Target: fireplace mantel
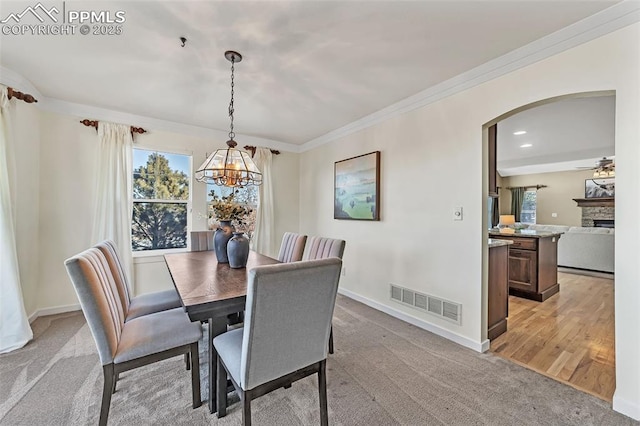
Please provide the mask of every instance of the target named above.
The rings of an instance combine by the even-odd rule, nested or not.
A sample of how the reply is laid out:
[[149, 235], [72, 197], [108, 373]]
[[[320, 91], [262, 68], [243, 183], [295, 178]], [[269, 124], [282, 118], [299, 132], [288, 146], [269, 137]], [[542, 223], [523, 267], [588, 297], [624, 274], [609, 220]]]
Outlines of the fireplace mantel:
[[573, 200], [577, 203], [578, 207], [615, 207], [615, 197], [604, 197], [602, 198], [578, 198]]

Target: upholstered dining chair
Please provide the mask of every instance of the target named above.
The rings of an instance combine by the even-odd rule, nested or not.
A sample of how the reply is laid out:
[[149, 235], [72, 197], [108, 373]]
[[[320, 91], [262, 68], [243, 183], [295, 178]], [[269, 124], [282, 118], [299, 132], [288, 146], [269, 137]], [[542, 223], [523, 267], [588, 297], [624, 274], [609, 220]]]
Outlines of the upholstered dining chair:
[[202, 335], [200, 323], [192, 323], [180, 307], [146, 315], [126, 321], [127, 311], [123, 305], [107, 260], [100, 249], [93, 247], [65, 261], [66, 268], [78, 296], [84, 314], [96, 344], [104, 375], [103, 391], [99, 422], [101, 426], [107, 424], [112, 393], [114, 392], [117, 375], [122, 372], [179, 355], [188, 354], [193, 364], [191, 369], [192, 387], [192, 404], [194, 408], [201, 406], [198, 342]]
[[143, 294], [132, 298], [129, 291], [130, 288], [127, 276], [122, 265], [115, 242], [107, 240], [95, 246], [104, 254], [114, 278], [120, 300], [127, 313], [125, 321], [137, 318], [141, 316], [162, 311], [180, 307], [182, 306], [178, 293], [175, 289]]
[[209, 251], [214, 250], [214, 241], [213, 239], [215, 231], [211, 230], [205, 231], [193, 231], [190, 233], [191, 247], [191, 251]]
[[[323, 237], [314, 236], [310, 237], [303, 256], [303, 260], [311, 260], [335, 257], [342, 259], [346, 244], [345, 240], [327, 238]], [[329, 353], [334, 354], [334, 346], [332, 328], [331, 329], [329, 343]]]
[[285, 231], [278, 256], [278, 260], [283, 263], [296, 262], [302, 260], [304, 250], [307, 238], [307, 236]]
[[244, 328], [229, 331], [214, 338], [213, 344], [217, 352], [217, 401], [218, 417], [226, 416], [227, 398], [227, 375], [230, 379], [242, 401], [243, 426], [251, 425], [251, 400], [282, 387], [290, 387], [293, 382], [313, 374], [318, 374], [321, 425], [328, 425], [328, 415], [326, 385], [326, 367], [327, 347], [342, 262], [338, 257], [306, 262], [296, 262], [256, 267], [248, 272]]

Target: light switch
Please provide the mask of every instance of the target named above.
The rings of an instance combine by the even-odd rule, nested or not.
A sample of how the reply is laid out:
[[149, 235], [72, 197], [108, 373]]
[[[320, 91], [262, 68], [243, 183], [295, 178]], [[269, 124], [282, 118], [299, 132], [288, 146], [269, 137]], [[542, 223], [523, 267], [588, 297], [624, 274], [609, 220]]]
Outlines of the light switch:
[[455, 221], [459, 221], [463, 220], [463, 208], [461, 207], [455, 207], [453, 213], [453, 220]]

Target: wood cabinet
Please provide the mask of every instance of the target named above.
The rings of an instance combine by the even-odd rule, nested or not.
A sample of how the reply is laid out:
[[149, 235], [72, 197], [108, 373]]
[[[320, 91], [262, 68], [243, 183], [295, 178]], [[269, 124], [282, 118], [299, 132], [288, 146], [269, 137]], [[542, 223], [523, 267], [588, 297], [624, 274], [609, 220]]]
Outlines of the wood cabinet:
[[542, 302], [559, 291], [559, 284], [557, 278], [557, 244], [560, 234], [527, 235], [520, 234], [512, 235], [503, 235], [491, 232], [491, 238], [510, 240], [514, 242], [509, 249], [509, 294]]
[[507, 330], [508, 302], [509, 284], [509, 245], [489, 248], [488, 287], [488, 339], [491, 340], [503, 333]]

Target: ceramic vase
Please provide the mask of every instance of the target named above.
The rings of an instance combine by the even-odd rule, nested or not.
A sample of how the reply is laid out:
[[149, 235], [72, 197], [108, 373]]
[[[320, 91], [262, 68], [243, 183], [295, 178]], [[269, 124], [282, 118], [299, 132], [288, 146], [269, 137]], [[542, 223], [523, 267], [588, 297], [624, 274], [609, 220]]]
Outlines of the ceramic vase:
[[246, 267], [249, 254], [249, 239], [241, 232], [234, 232], [232, 237], [227, 244], [227, 253], [230, 268], [242, 268]]
[[229, 263], [227, 252], [227, 245], [229, 241], [233, 236], [235, 229], [230, 220], [220, 220], [220, 224], [214, 234], [214, 248], [218, 263]]

